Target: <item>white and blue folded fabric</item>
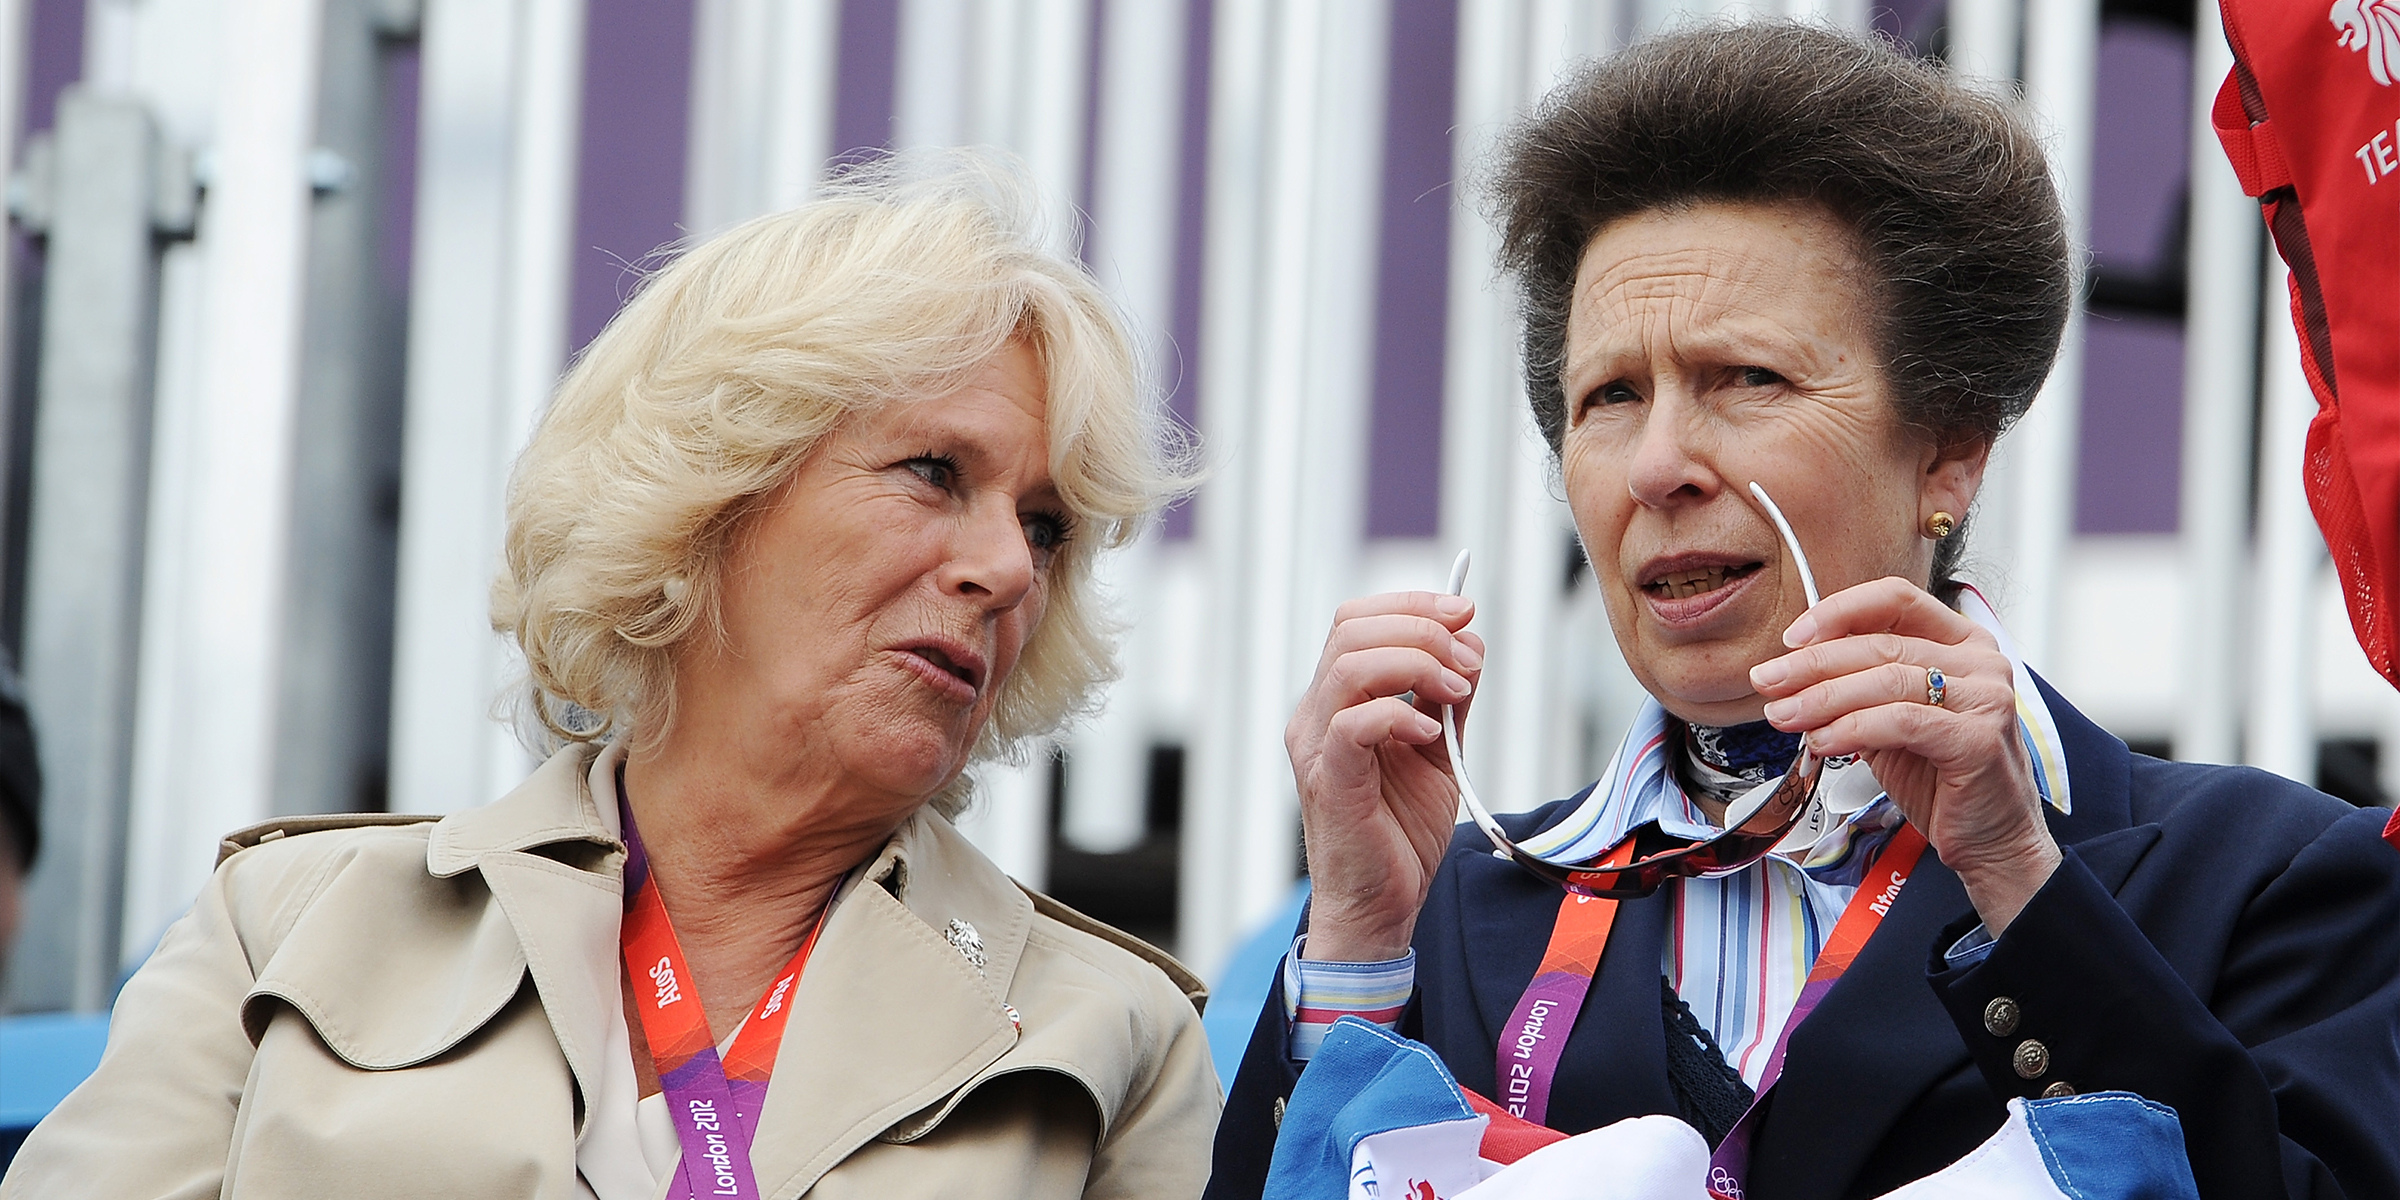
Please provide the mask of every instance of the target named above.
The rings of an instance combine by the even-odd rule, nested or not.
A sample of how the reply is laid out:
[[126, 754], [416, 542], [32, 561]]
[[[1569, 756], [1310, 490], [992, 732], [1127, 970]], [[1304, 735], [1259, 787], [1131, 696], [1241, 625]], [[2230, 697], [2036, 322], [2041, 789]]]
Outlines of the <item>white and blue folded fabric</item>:
[[2198, 1200], [2178, 1117], [2171, 1108], [2122, 1091], [2085, 1095], [2009, 1102], [2009, 1117], [2001, 1130], [1968, 1155], [1941, 1172], [1887, 1194], [1879, 1200]]
[[[1507, 1164], [1483, 1156], [1511, 1138], [1485, 1138], [1489, 1124], [1430, 1048], [1353, 1016], [1334, 1023], [1287, 1102], [1263, 1195], [1270, 1200], [1707, 1200], [1708, 1146], [1692, 1127], [1665, 1115], [1631, 1119], [1539, 1147]], [[2198, 1200], [2174, 1110], [2125, 1092], [2009, 1102], [2005, 1125], [1976, 1150], [1939, 1173], [1887, 1194], [1879, 1200]]]
[[1287, 1101], [1263, 1193], [1264, 1200], [1341, 1200], [1346, 1197], [1451, 1198], [1480, 1182], [1487, 1172], [1478, 1151], [1488, 1119], [1475, 1111], [1438, 1056], [1425, 1046], [1353, 1016], [1335, 1022]]

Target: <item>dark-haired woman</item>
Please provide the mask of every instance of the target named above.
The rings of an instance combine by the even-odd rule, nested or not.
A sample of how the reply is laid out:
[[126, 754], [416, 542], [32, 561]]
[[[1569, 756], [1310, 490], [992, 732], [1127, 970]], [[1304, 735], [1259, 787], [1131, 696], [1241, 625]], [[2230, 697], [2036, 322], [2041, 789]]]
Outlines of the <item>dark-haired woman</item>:
[[1703, 28], [1643, 43], [1569, 82], [1511, 140], [1495, 180], [1506, 264], [1524, 286], [1528, 385], [1624, 656], [1652, 698], [1604, 777], [1584, 793], [1501, 823], [1532, 857], [1586, 863], [1703, 842], [1757, 806], [1796, 759], [1830, 758], [1812, 802], [1763, 859], [1589, 904], [1452, 819], [1460, 796], [1436, 717], [1471, 695], [1483, 654], [1465, 601], [1418, 592], [1367, 597], [1343, 608], [1288, 734], [1306, 827], [1315, 906], [1260, 1020], [1219, 1129], [1212, 1197], [1257, 1194], [1283, 1103], [1330, 1021], [1352, 1013], [1428, 1042], [1465, 1086], [1570, 1134], [1650, 1113], [1679, 1115], [1708, 1137], [1718, 1191], [1761, 1198], [1875, 1196], [1949, 1165], [1999, 1129], [2009, 1101], [2121, 1088], [2175, 1108], [2205, 1197], [2400, 1196], [2400, 855], [2378, 838], [2382, 819], [2271, 775], [2135, 756], [2028, 671], [1982, 598], [1953, 575], [1992, 444], [2027, 407], [2050, 368], [2072, 296], [2058, 201], [2037, 146], [2006, 109], [1881, 44], [1796, 25]]

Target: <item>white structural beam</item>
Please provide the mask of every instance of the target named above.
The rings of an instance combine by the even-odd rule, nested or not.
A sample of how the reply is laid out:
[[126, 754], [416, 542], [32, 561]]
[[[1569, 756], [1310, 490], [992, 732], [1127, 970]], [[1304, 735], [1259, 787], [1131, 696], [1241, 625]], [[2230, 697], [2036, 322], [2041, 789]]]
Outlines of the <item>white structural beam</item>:
[[[1079, 226], [1074, 206], [1083, 180], [1091, 0], [908, 0], [902, 11], [896, 102], [896, 144], [905, 149], [976, 145], [1006, 150], [1023, 164], [1039, 191], [1050, 245], [1071, 253]], [[1037, 888], [1045, 882], [1052, 764], [1046, 754], [1023, 766], [992, 764], [979, 768], [976, 806], [961, 819], [961, 829], [1011, 875]]]
[[429, 0], [423, 24], [419, 173], [410, 326], [394, 669], [391, 806], [396, 811], [447, 812], [491, 800], [525, 773], [530, 759], [492, 714], [497, 693], [515, 674], [508, 643], [488, 628], [488, 588], [499, 566], [506, 474], [562, 363], [584, 12], [579, 0]]
[[2261, 305], [2262, 393], [2255, 615], [2249, 643], [2252, 653], [2246, 762], [2313, 786], [2317, 769], [2312, 675], [2316, 582], [2326, 563], [2323, 541], [2310, 512], [2302, 480], [2304, 441], [2317, 405], [2301, 366], [2300, 352], [2290, 313], [2287, 270], [2278, 257], [2270, 265]]
[[157, 134], [143, 106], [127, 97], [70, 88], [60, 96], [50, 147], [51, 186], [28, 179], [29, 210], [49, 210], [41, 340], [25, 552], [24, 693], [43, 768], [46, 851], [28, 883], [26, 934], [9, 981], [12, 1007], [92, 1011], [102, 1004], [116, 960], [116, 909], [122, 865], [145, 524], [144, 496], [149, 440], [149, 337], [154, 275], [151, 170]]
[[[1474, 627], [1491, 651], [1465, 740], [1470, 770], [1495, 809], [1518, 812], [1555, 797], [1566, 783], [1550, 714], [1580, 673], [1600, 669], [1601, 663], [1562, 661], [1557, 652], [1573, 519], [1551, 485], [1552, 457], [1531, 417], [1520, 374], [1518, 316], [1513, 290], [1494, 275], [1499, 235], [1464, 196], [1452, 207], [1443, 441], [1442, 538], [1476, 555], [1468, 589], [1479, 605]], [[1463, 6], [1461, 14], [1452, 161], [1462, 167], [1485, 159], [1503, 130], [1585, 56], [1604, 51], [1615, 30], [1612, 10], [1537, 2]], [[1439, 587], [1430, 577], [1416, 586]]]
[[2021, 0], [1950, 0], [1947, 16], [1948, 42], [1948, 63], [1955, 74], [1994, 90], [2013, 90], [2017, 78], [2023, 15]]
[[1297, 873], [1297, 798], [1282, 741], [1283, 725], [1311, 675], [1336, 604], [1350, 591], [1362, 523], [1363, 446], [1372, 353], [1375, 259], [1389, 11], [1379, 0], [1329, 0], [1322, 4], [1224, 3], [1219, 9], [1212, 119], [1210, 232], [1203, 334], [1201, 422], [1225, 470], [1201, 496], [1197, 529], [1208, 557], [1214, 619], [1208, 633], [1209, 705], [1193, 748], [1195, 784], [1186, 812], [1179, 951], [1205, 973], [1287, 897]]
[[[2084, 317], [2080, 298], [2070, 311], [2057, 363], [2029, 413], [1996, 450], [1995, 470], [2005, 481], [2000, 497], [2009, 509], [2000, 548], [2014, 576], [2002, 587], [1999, 603], [2017, 641], [2037, 668], [2050, 661], [2065, 552], [2073, 530], [2080, 422]], [[2099, 16], [2097, 0], [2026, 0], [2024, 53], [2025, 101], [2048, 146], [2052, 169], [2064, 202], [2078, 299], [2082, 291], [2082, 255], [2088, 239], [2095, 76]]]
[[[1146, 399], [1160, 402], [1179, 371], [1167, 334], [1172, 317], [1187, 12], [1182, 0], [1106, 0], [1094, 136], [1092, 227], [1086, 258], [1132, 319], [1144, 358]], [[1077, 848], [1092, 852], [1122, 851], [1144, 837], [1150, 746], [1166, 731], [1158, 720], [1157, 682], [1167, 673], [1156, 659], [1161, 640], [1134, 637], [1122, 647], [1124, 676], [1108, 689], [1089, 724], [1071, 733], [1061, 832]], [[1136, 629], [1158, 618], [1156, 531], [1104, 561], [1102, 576], [1120, 617]]]
[[[119, 947], [127, 960], [145, 953], [160, 931], [186, 908], [198, 888], [190, 858], [213, 861], [215, 843], [189, 818], [175, 739], [180, 704], [174, 680], [184, 667], [176, 648], [184, 631], [185, 589], [192, 548], [179, 532], [193, 505], [197, 462], [205, 442], [199, 434], [208, 292], [205, 249], [188, 240], [163, 246], [159, 264], [147, 506], [149, 536], [143, 549], [140, 647], [124, 858], [124, 884]], [[137, 9], [123, 5], [87, 12], [86, 72], [139, 97], [160, 125], [162, 140], [184, 153], [214, 141], [220, 11], [205, 0], [155, 0]]]
[[222, 6], [218, 20], [209, 189], [199, 235], [193, 387], [178, 431], [190, 441], [174, 448], [181, 505], [159, 508], [181, 564], [164, 621], [168, 635], [145, 672], [144, 718], [158, 731], [143, 744], [175, 779], [174, 804], [146, 811], [142, 839], [130, 848], [139, 872], [140, 909], [127, 905], [126, 930], [138, 939], [196, 894], [213, 866], [215, 841], [225, 832], [272, 814], [282, 609], [285, 595], [305, 260], [311, 188], [306, 165], [314, 134], [321, 9], [318, 0], [242, 0]]
[[707, 236], [753, 216], [794, 206], [810, 195], [830, 155], [839, 0], [702, 0], [697, 9], [685, 211], [687, 228], [696, 236]]
[[1045, 886], [1049, 856], [1050, 808], [1056, 763], [1053, 746], [1046, 741], [1028, 749], [1029, 760], [1021, 764], [992, 764], [976, 770], [973, 801], [957, 820], [958, 830], [1009, 876], [1035, 889]]
[[2262, 224], [2257, 203], [2244, 194], [2217, 142], [2210, 115], [2219, 85], [2232, 64], [2215, 0], [2197, 0], [2190, 127], [2191, 166], [2184, 360], [2184, 395], [2179, 524], [2185, 576], [2184, 684], [2173, 744], [2176, 757], [2189, 761], [2235, 762], [2239, 756], [2243, 640], [2239, 635], [2251, 509], [2252, 429], [2257, 410]]

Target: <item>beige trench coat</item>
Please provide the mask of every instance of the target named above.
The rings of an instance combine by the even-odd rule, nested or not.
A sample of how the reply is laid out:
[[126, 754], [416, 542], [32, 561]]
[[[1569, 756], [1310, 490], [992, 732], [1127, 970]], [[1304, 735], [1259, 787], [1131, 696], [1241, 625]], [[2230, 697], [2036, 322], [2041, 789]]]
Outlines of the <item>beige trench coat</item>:
[[[612, 1022], [621, 1020], [618, 938], [623, 850], [602, 824], [583, 779], [591, 751], [568, 749], [502, 801], [445, 818], [296, 818], [234, 835], [206, 891], [122, 993], [99, 1070], [30, 1135], [0, 1191], [0, 1200], [60, 1197], [574, 1197], [577, 1147]], [[836, 902], [799, 990], [752, 1153], [767, 1197], [1198, 1196], [1220, 1098], [1197, 1016], [1201, 985], [1165, 954], [1015, 885], [938, 816], [913, 817]], [[970, 922], [986, 947], [980, 971], [943, 936], [953, 918]]]

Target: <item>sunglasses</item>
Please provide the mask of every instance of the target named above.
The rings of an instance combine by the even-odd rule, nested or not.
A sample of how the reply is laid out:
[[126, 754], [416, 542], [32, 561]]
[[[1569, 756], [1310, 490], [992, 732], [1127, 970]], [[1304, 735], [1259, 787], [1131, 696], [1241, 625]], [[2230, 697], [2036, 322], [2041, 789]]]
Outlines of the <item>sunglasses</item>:
[[[1650, 895], [1671, 878], [1712, 876], [1739, 870], [1764, 858], [1798, 823], [1807, 810], [1821, 778], [1824, 761], [1809, 748], [1804, 735], [1798, 755], [1765, 800], [1724, 831], [1704, 840], [1666, 834], [1655, 821], [1638, 826], [1605, 853], [1574, 862], [1553, 861], [1526, 850], [1509, 837], [1479, 800], [1467, 773], [1457, 730], [1456, 706], [1443, 706], [1442, 726], [1452, 771], [1470, 818], [1493, 844], [1496, 855], [1575, 894], [1601, 898], [1634, 898]], [[1797, 565], [1809, 606], [1813, 608], [1820, 598], [1809, 564], [1786, 518], [1762, 486], [1753, 481], [1749, 489], [1772, 520]], [[1471, 554], [1463, 550], [1453, 565], [1447, 592], [1462, 595]]]

